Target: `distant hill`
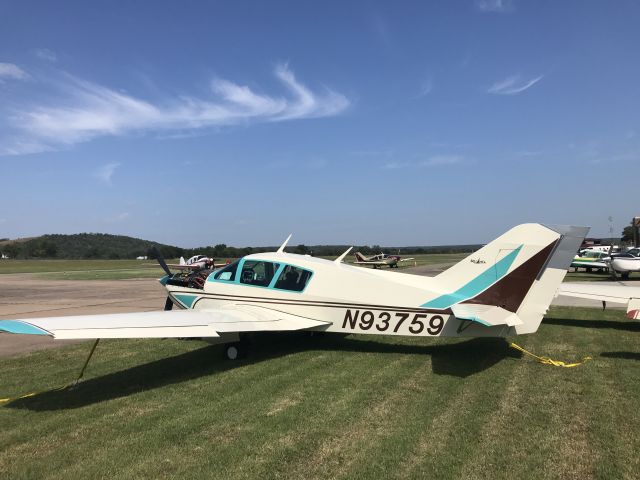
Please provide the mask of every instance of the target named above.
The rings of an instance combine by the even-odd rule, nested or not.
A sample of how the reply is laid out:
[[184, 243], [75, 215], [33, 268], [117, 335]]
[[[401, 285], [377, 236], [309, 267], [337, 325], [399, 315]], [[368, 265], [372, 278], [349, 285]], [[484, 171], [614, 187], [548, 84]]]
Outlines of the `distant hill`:
[[11, 258], [23, 259], [28, 258], [90, 259], [133, 259], [139, 256], [147, 256], [153, 259], [152, 247], [157, 247], [166, 258], [173, 258], [181, 256], [184, 250], [177, 247], [126, 236], [95, 233], [82, 233], [70, 235], [52, 234], [28, 239], [4, 240], [0, 243], [0, 251]]
[[[126, 236], [96, 233], [82, 233], [72, 235], [50, 234], [32, 238], [23, 238], [14, 240], [0, 239], [0, 252], [12, 258], [19, 259], [39, 258], [56, 259], [134, 259], [139, 256], [154, 258], [153, 247], [157, 247], [165, 258], [189, 257], [198, 254], [203, 254], [218, 259], [236, 258], [253, 253], [276, 250], [278, 246], [262, 247], [231, 247], [224, 244], [187, 249]], [[383, 247], [378, 245], [368, 246], [354, 246], [353, 252], [359, 251], [365, 254], [377, 254], [382, 252], [393, 254], [408, 255], [424, 253], [448, 253], [471, 252], [477, 250], [482, 245], [466, 245], [419, 247]], [[318, 245], [308, 246], [300, 244], [287, 247], [288, 252], [302, 254], [311, 254], [315, 256], [339, 256], [349, 247], [345, 245]]]

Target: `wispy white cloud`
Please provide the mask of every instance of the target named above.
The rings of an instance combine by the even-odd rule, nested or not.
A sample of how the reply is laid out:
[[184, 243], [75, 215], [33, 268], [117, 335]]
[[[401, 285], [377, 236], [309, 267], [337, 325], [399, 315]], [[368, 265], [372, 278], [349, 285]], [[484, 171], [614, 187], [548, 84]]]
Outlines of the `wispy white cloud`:
[[105, 164], [96, 169], [94, 173], [94, 177], [95, 177], [104, 183], [108, 185], [112, 185], [112, 178], [114, 174], [116, 169], [122, 164], [115, 162], [113, 163]]
[[434, 167], [450, 165], [458, 164], [464, 162], [464, 157], [457, 155], [436, 155], [424, 160], [419, 163], [420, 166], [427, 167]]
[[514, 75], [495, 83], [488, 88], [487, 93], [503, 95], [515, 95], [524, 92], [536, 84], [543, 79], [544, 75], [539, 76], [531, 79], [523, 79], [521, 75]]
[[514, 2], [511, 0], [475, 0], [476, 8], [483, 12], [510, 13], [515, 11]]
[[[298, 81], [287, 65], [279, 65], [275, 70], [275, 75], [283, 85], [286, 95], [282, 96], [264, 94], [254, 91], [250, 87], [219, 78], [213, 79], [211, 83], [211, 98], [201, 98], [184, 96], [153, 102], [66, 74], [56, 85], [58, 91], [53, 92], [50, 103], [23, 109], [11, 116], [12, 126], [16, 131], [9, 144], [0, 145], [0, 154], [32, 153], [36, 145], [41, 146], [41, 150], [56, 149], [108, 135], [124, 135], [134, 132], [182, 133], [209, 128], [259, 122], [274, 122], [332, 116], [340, 114], [350, 105], [350, 101], [343, 95], [328, 89], [318, 92], [314, 92]], [[31, 148], [24, 149], [19, 146], [27, 144]]]
[[312, 170], [318, 170], [326, 168], [330, 163], [324, 158], [314, 158], [307, 160], [302, 160], [298, 159], [295, 161], [287, 159], [279, 159], [268, 162], [263, 165], [263, 168], [270, 170], [290, 169], [301, 168]]
[[131, 214], [128, 212], [121, 212], [109, 217], [105, 219], [105, 222], [110, 223], [116, 223], [121, 222], [130, 218]]
[[20, 80], [29, 78], [29, 75], [22, 69], [16, 65], [11, 63], [0, 63], [0, 82], [3, 79], [16, 79]]
[[433, 77], [429, 77], [423, 81], [420, 87], [420, 90], [418, 94], [418, 98], [420, 98], [430, 94], [433, 90], [434, 86]]
[[44, 48], [39, 48], [41, 49], [35, 49], [33, 52], [39, 59], [47, 61], [53, 63], [54, 63], [58, 60], [56, 53], [48, 49]]
[[382, 165], [382, 169], [397, 169], [413, 167], [432, 168], [441, 167], [464, 163], [466, 161], [465, 157], [458, 155], [435, 155], [419, 161], [407, 162], [390, 161]]
[[517, 157], [523, 158], [528, 157], [536, 157], [541, 155], [543, 151], [541, 151], [522, 150], [520, 151], [513, 152], [513, 155]]

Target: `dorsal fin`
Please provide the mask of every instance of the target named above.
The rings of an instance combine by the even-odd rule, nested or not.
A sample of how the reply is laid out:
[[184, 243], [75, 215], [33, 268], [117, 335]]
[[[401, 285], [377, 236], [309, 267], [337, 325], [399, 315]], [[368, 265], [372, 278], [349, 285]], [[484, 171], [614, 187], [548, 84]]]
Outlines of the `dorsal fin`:
[[354, 247], [349, 247], [345, 252], [336, 259], [333, 261], [338, 264], [342, 263], [342, 262], [347, 255], [352, 249]]
[[283, 243], [277, 251], [277, 253], [284, 253], [284, 249], [291, 238], [292, 236], [292, 234], [290, 234]]

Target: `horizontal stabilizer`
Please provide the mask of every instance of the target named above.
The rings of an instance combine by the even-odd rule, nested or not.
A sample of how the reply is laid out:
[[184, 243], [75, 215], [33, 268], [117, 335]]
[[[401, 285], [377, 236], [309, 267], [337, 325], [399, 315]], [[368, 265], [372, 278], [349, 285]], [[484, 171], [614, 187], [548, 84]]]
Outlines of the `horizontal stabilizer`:
[[496, 326], [503, 325], [514, 326], [523, 324], [522, 320], [514, 313], [497, 306], [478, 304], [457, 304], [451, 307], [451, 308], [457, 319], [468, 320], [476, 322], [486, 326]]

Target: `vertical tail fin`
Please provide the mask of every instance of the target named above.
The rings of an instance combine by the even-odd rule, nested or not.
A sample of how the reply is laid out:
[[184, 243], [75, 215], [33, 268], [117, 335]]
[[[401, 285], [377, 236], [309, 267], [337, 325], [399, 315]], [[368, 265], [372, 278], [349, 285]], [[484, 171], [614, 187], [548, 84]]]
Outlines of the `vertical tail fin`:
[[357, 261], [359, 262], [363, 262], [368, 260], [368, 258], [363, 255], [359, 252], [355, 252], [354, 256], [355, 256]]
[[536, 331], [554, 296], [556, 290], [563, 279], [574, 255], [588, 231], [588, 227], [573, 227], [567, 226], [549, 227], [538, 224], [524, 224], [515, 227], [468, 257], [436, 277], [438, 285], [451, 293], [437, 297], [422, 305], [429, 308], [451, 308], [458, 318], [471, 319], [487, 325], [506, 324], [515, 328], [515, 333], [530, 333]]

